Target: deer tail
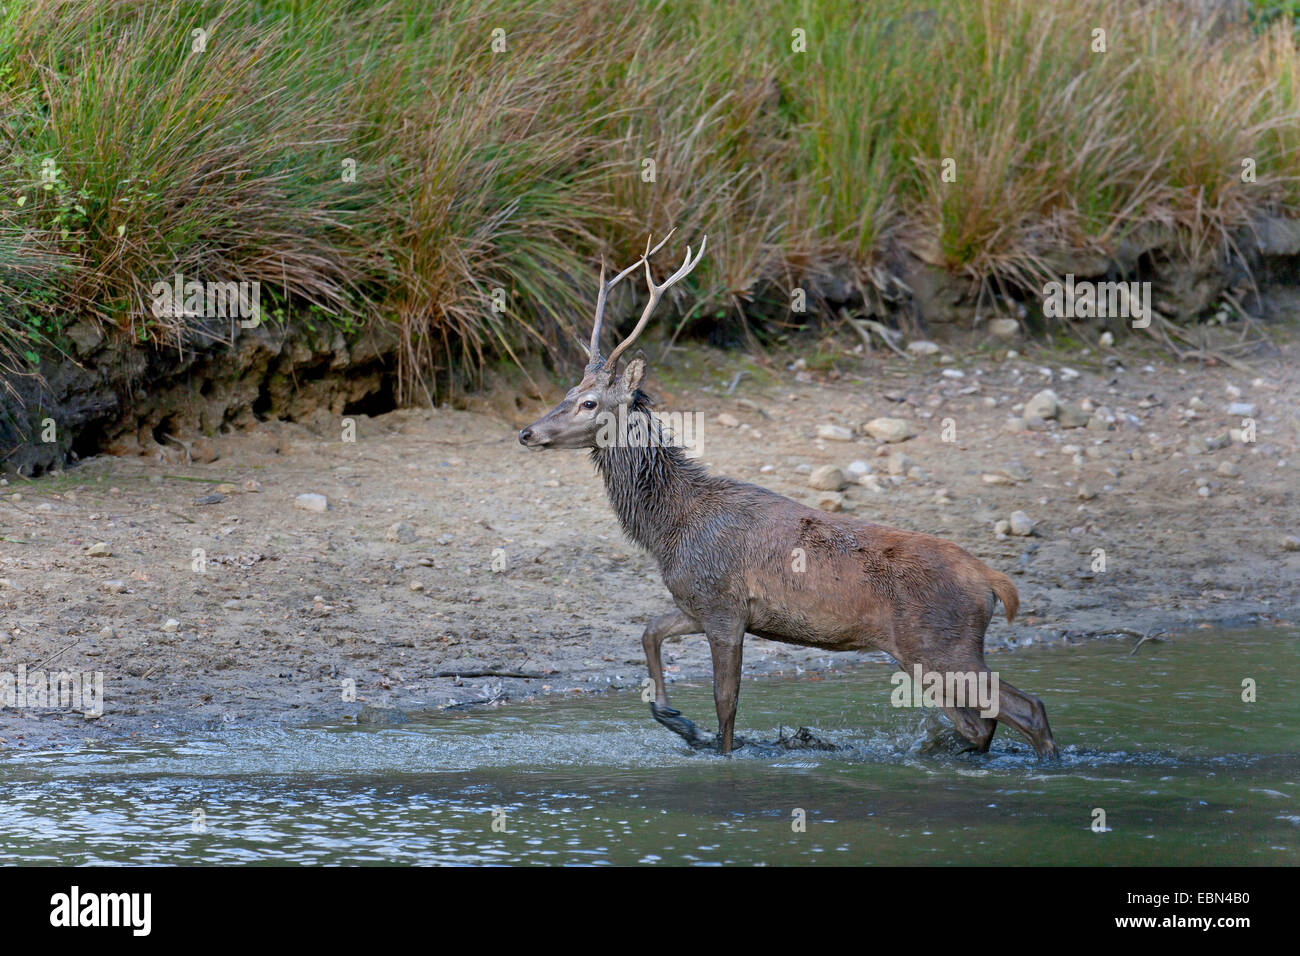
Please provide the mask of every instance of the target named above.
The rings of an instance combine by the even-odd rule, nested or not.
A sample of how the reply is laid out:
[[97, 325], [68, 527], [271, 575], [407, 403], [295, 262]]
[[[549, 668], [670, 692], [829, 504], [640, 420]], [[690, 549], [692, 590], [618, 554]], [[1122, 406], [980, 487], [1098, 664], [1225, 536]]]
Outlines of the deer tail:
[[1019, 604], [1018, 593], [1014, 584], [1007, 576], [997, 571], [989, 569], [989, 584], [992, 590], [1005, 609], [1007, 621], [1012, 622], [1018, 610]]

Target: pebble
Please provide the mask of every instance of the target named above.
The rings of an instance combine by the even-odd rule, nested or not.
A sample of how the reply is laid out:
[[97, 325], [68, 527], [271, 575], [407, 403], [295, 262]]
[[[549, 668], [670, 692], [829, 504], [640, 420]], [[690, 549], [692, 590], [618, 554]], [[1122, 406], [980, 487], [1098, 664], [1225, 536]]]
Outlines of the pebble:
[[414, 528], [409, 522], [399, 521], [388, 528], [386, 532], [387, 541], [402, 543], [410, 543], [416, 540], [416, 533]]
[[893, 476], [906, 475], [914, 465], [913, 461], [904, 453], [895, 451], [889, 456], [888, 465], [888, 473]]
[[1112, 347], [1114, 344], [1114, 335], [1109, 331], [1104, 331], [1099, 338], [1100, 345], [1104, 347]]
[[846, 469], [846, 474], [850, 479], [855, 481], [859, 479], [863, 476], [872, 472], [872, 468], [868, 462], [859, 459], [850, 462]]
[[1051, 419], [1057, 415], [1059, 407], [1059, 398], [1052, 389], [1044, 389], [1033, 396], [1025, 405], [1023, 415], [1027, 422], [1032, 417], [1044, 419]]
[[1283, 550], [1290, 552], [1300, 551], [1300, 537], [1289, 535], [1283, 538], [1282, 545]]
[[907, 351], [921, 355], [931, 355], [939, 353], [941, 350], [937, 344], [931, 341], [921, 340], [916, 340], [907, 344]]
[[1216, 470], [1218, 474], [1228, 477], [1239, 477], [1241, 473], [1239, 466], [1230, 461], [1223, 461], [1218, 466]]
[[1097, 496], [1097, 492], [1091, 489], [1088, 485], [1082, 483], [1078, 486], [1077, 493], [1080, 500], [1094, 500]]
[[816, 489], [837, 492], [848, 483], [840, 468], [832, 465], [824, 465], [814, 470], [811, 474], [808, 481], [809, 487]]
[[722, 413], [717, 416], [716, 421], [719, 424], [729, 428], [738, 428], [740, 424], [739, 420], [733, 416], [727, 413]]
[[1001, 519], [995, 522], [994, 528], [995, 534], [1000, 537], [1006, 537], [1010, 531], [1010, 522], [1005, 519]]
[[1228, 407], [1228, 415], [1237, 416], [1253, 417], [1256, 412], [1255, 405], [1251, 403], [1239, 402], [1233, 402]]
[[261, 483], [255, 479], [248, 479], [243, 482], [241, 487], [244, 492], [251, 493], [260, 493], [263, 487]]
[[98, 636], [103, 639], [113, 639], [116, 635], [114, 629], [111, 625], [106, 625], [98, 631]]
[[99, 542], [90, 546], [86, 552], [89, 557], [103, 558], [110, 557], [112, 554], [110, 547], [106, 542]]
[[1009, 521], [1009, 526], [1011, 534], [1019, 536], [1028, 536], [1033, 533], [1035, 526], [1034, 522], [1024, 511], [1016, 511], [1011, 514]]
[[425, 590], [424, 584], [416, 580], [412, 580], [409, 584], [409, 589], [413, 592], [421, 592]]
[[817, 497], [816, 504], [819, 509], [828, 512], [838, 512], [842, 510], [844, 505], [844, 496], [838, 492], [830, 491], [825, 491]]
[[822, 424], [817, 426], [816, 431], [816, 436], [821, 439], [845, 442], [854, 440], [854, 434], [850, 429], [843, 426], [831, 424]]
[[992, 319], [988, 324], [989, 331], [992, 336], [1003, 341], [1009, 341], [1015, 339], [1020, 333], [1020, 325], [1017, 320], [1008, 318]]
[[239, 487], [232, 483], [225, 482], [217, 485], [214, 492], [225, 495], [232, 495], [238, 493]]
[[905, 419], [885, 417], [879, 417], [868, 422], [863, 426], [865, 432], [872, 437], [888, 443], [897, 443], [913, 437], [916, 433], [912, 425]]
[[128, 589], [128, 584], [123, 580], [115, 579], [101, 582], [100, 588], [109, 593], [126, 593]]
[[1062, 428], [1082, 428], [1087, 426], [1092, 418], [1091, 414], [1080, 407], [1069, 403], [1059, 405], [1057, 412], [1057, 419]]
[[179, 629], [180, 622], [174, 618], [168, 618], [162, 627], [163, 632], [174, 633]]
[[317, 493], [306, 493], [295, 496], [294, 505], [298, 509], [314, 512], [325, 512], [328, 507], [328, 502], [325, 496]]

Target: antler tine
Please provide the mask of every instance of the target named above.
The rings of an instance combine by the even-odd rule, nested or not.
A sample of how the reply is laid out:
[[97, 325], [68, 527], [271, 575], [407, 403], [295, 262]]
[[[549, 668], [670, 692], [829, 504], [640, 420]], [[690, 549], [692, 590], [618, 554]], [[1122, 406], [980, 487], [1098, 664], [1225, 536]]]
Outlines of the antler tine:
[[616, 275], [607, 284], [605, 280], [606, 268], [602, 258], [600, 285], [596, 304], [595, 317], [590, 346], [588, 350], [589, 360], [592, 365], [602, 364], [599, 342], [603, 324], [603, 317], [608, 293], [615, 285], [638, 267], [644, 260], [644, 255], [629, 267]]
[[648, 258], [644, 257], [648, 285], [650, 292], [650, 298], [637, 324], [629, 336], [619, 344], [605, 361], [607, 368], [614, 369], [620, 355], [633, 343], [643, 330], [664, 292], [689, 274], [697, 266], [705, 251], [707, 243], [707, 236], [703, 236], [698, 254], [692, 255], [691, 249], [688, 245], [685, 261], [681, 267], [660, 285], [656, 286], [651, 277]]
[[646, 252], [639, 259], [626, 269], [619, 273], [606, 284], [605, 279], [606, 268], [602, 257], [600, 282], [590, 347], [587, 349], [590, 365], [597, 366], [604, 363], [600, 356], [599, 341], [603, 323], [603, 316], [608, 292], [619, 282], [660, 249], [676, 231], [674, 227], [660, 243], [651, 248], [652, 234], [648, 235]]

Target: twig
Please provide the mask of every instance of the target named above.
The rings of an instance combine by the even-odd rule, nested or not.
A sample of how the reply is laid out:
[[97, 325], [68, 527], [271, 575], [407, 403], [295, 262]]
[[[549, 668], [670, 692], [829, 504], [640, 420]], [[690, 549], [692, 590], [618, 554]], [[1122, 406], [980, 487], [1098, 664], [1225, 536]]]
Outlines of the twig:
[[1147, 631], [1138, 641], [1130, 652], [1128, 656], [1133, 656], [1142, 645], [1149, 640], [1156, 642], [1162, 642], [1163, 638], [1156, 636], [1160, 631]]
[[431, 675], [437, 678], [476, 678], [487, 677], [533, 679], [543, 679], [558, 676], [519, 671], [480, 670], [478, 671], [441, 671]]
[[81, 638], [65, 647], [50, 657], [39, 663], [36, 667], [39, 668], [44, 667], [44, 665], [55, 659], [71, 648], [82, 642], [86, 638]]
[[871, 345], [870, 333], [874, 332], [884, 343], [890, 349], [906, 359], [911, 360], [912, 356], [898, 347], [888, 334], [888, 330], [881, 324], [873, 320], [857, 320], [850, 318], [847, 320], [863, 339], [870, 351]]

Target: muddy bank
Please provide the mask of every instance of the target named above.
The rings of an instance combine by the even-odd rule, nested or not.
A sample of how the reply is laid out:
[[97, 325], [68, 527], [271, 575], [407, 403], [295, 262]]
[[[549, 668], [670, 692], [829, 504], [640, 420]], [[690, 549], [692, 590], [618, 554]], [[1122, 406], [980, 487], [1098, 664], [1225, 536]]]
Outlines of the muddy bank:
[[[380, 723], [425, 710], [642, 686], [641, 629], [670, 603], [653, 562], [624, 540], [585, 454], [523, 450], [514, 435], [543, 405], [505, 390], [475, 400], [471, 408], [321, 415], [307, 422], [255, 422], [221, 439], [216, 460], [200, 461], [179, 449], [157, 456], [94, 457], [63, 473], [32, 480], [11, 477], [0, 492], [0, 666], [104, 672], [104, 716], [0, 710], [0, 745], [27, 748], [178, 733], [194, 728], [307, 723], [345, 717]], [[1295, 346], [1287, 341], [1278, 355], [1252, 358], [1252, 372], [1143, 358], [1053, 354], [1021, 343], [1018, 356], [971, 351], [914, 358], [841, 356], [827, 372], [701, 349], [673, 350], [671, 367], [650, 385], [664, 408], [701, 414], [705, 461], [713, 469], [813, 503], [823, 496], [864, 519], [948, 537], [1015, 580], [1023, 607], [1014, 625], [995, 620], [986, 639], [994, 660], [1020, 646], [1108, 635], [1128, 640], [1220, 623], [1296, 621], [1300, 551], [1294, 551], [1300, 457]], [[850, 666], [864, 655], [817, 652], [749, 638], [744, 675], [797, 674]], [[664, 649], [671, 681], [709, 680], [705, 640], [690, 636]], [[865, 461], [874, 479], [829, 493], [808, 487], [811, 470]], [[905, 419], [915, 436], [894, 445], [863, 435], [862, 424], [883, 417]], [[994, 528], [1019, 510], [1034, 524], [1031, 535], [998, 534]], [[1240, 441], [1241, 407], [1252, 405], [1256, 441]], [[1043, 418], [1037, 395], [1053, 390], [1061, 408]], [[306, 510], [297, 497], [323, 495], [326, 510]], [[845, 429], [849, 440], [817, 437], [827, 424]], [[712, 714], [690, 714], [705, 728]]]
[[[261, 422], [294, 421], [320, 428], [343, 415], [378, 415], [398, 407], [398, 369], [403, 333], [396, 321], [336, 322], [318, 317], [282, 324], [268, 320], [251, 330], [230, 319], [194, 319], [182, 342], [145, 346], [89, 320], [77, 321], [57, 335], [62, 351], [48, 350], [39, 365], [44, 378], [13, 378], [0, 391], [0, 472], [35, 475], [96, 454], [168, 456], [203, 462], [215, 459], [214, 442]], [[1109, 334], [1121, 348], [1166, 341], [1174, 354], [1198, 355], [1215, 345], [1234, 356], [1246, 355], [1260, 340], [1260, 321], [1290, 320], [1300, 308], [1300, 220], [1263, 216], [1217, 253], [1191, 261], [1175, 231], [1145, 226], [1109, 251], [1061, 251], [1045, 265], [1051, 273], [1081, 282], [1147, 282], [1158, 325], [1148, 334], [1132, 331], [1129, 318], [1115, 315], [1066, 322], [1044, 316], [1044, 293], [1039, 287], [990, 287], [975, 278], [924, 262], [899, 247], [871, 271], [843, 262], [748, 290], [746, 308], [696, 309], [700, 316], [682, 326], [687, 334], [715, 345], [749, 345], [753, 333], [768, 336], [847, 317], [905, 329], [909, 335], [959, 343], [996, 341], [990, 319], [1001, 314], [1020, 333], [1051, 329], [1088, 342]], [[639, 314], [634, 302], [611, 303], [611, 320], [626, 332]], [[467, 380], [442, 369], [432, 373], [446, 396]], [[790, 280], [801, 292], [802, 306], [792, 310]], [[564, 358], [572, 346], [552, 342], [554, 358]], [[422, 387], [410, 385], [410, 394], [424, 395]]]

